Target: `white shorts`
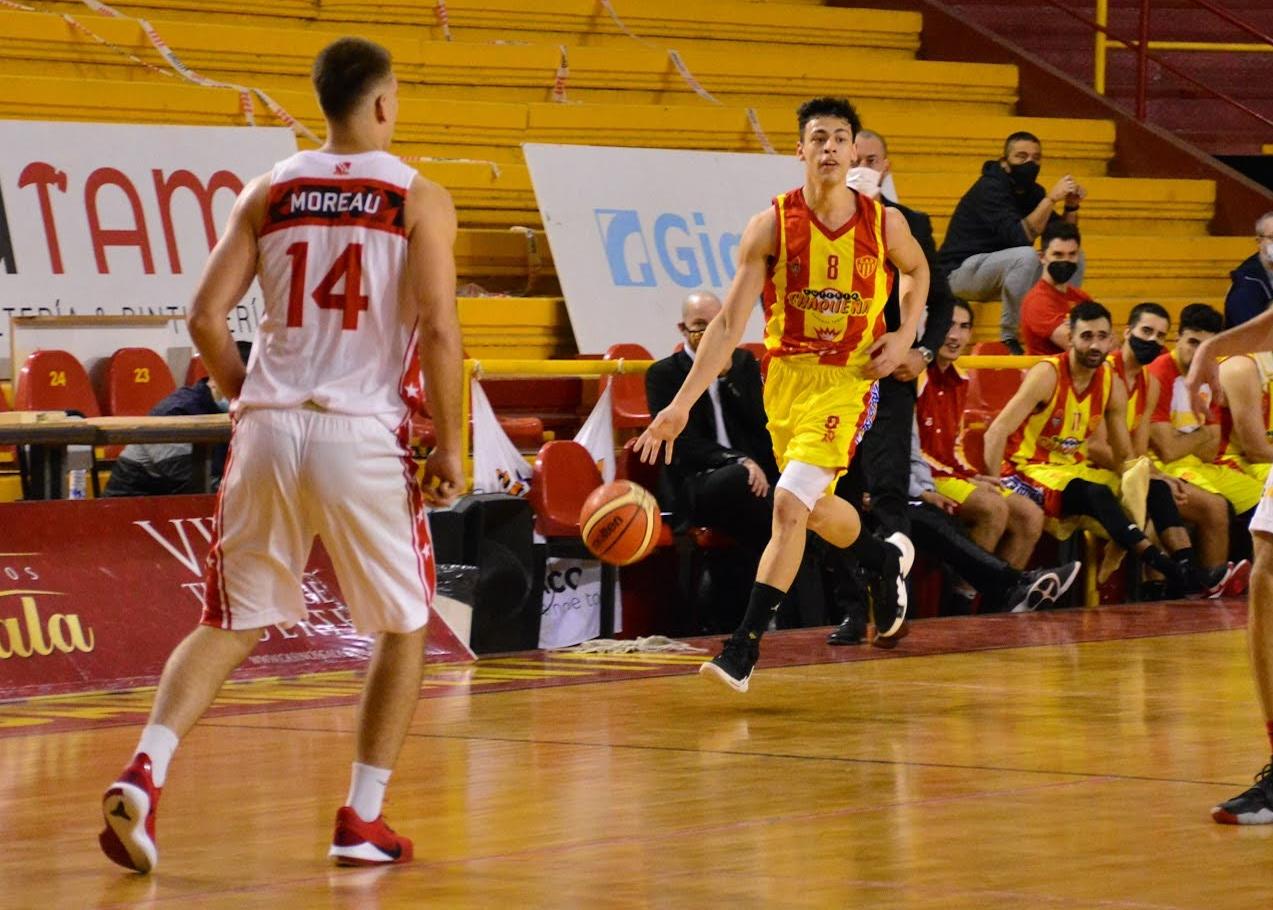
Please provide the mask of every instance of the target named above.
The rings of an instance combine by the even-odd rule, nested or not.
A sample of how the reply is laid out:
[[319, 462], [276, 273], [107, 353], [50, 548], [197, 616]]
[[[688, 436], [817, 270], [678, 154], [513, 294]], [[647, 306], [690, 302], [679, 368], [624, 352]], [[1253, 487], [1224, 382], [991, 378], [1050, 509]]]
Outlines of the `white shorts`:
[[1265, 482], [1261, 498], [1257, 504], [1249, 527], [1252, 532], [1261, 532], [1273, 535], [1273, 471], [1271, 471]]
[[307, 616], [301, 580], [315, 536], [320, 536], [333, 564], [342, 594], [359, 632], [411, 632], [426, 624], [435, 588], [435, 568], [423, 501], [404, 431], [397, 436], [377, 417], [344, 415], [303, 408], [299, 409], [249, 409], [236, 419], [227, 464], [217, 500], [212, 548], [208, 556], [203, 624], [236, 630], [295, 623]]

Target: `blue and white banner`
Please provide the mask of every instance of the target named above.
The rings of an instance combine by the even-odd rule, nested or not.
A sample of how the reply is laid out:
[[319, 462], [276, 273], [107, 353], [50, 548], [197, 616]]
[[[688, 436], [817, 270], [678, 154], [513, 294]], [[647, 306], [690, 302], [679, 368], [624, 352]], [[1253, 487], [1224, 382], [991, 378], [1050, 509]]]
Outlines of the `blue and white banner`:
[[[677, 330], [683, 298], [694, 290], [710, 290], [723, 300], [736, 270], [738, 245], [749, 218], [769, 206], [774, 196], [803, 184], [803, 166], [793, 155], [771, 155], [562, 145], [526, 144], [524, 149], [579, 351], [598, 354], [614, 343], [633, 342], [644, 345], [656, 359], [667, 355], [681, 339]], [[763, 321], [759, 301], [743, 340], [758, 341], [762, 339]]]

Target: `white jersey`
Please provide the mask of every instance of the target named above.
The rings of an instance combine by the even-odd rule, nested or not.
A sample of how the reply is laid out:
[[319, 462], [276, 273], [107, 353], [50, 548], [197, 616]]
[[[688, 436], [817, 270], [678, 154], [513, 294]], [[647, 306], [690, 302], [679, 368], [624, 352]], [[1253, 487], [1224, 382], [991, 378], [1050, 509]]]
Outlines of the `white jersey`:
[[268, 208], [259, 241], [258, 273], [265, 304], [239, 402], [239, 408], [296, 408], [310, 403], [333, 413], [377, 416], [393, 429], [404, 423], [419, 389], [419, 372], [410, 370], [418, 318], [414, 306], [405, 306], [400, 293], [406, 261], [405, 201], [415, 171], [395, 157], [380, 151], [345, 156], [305, 150], [275, 165], [271, 173]]

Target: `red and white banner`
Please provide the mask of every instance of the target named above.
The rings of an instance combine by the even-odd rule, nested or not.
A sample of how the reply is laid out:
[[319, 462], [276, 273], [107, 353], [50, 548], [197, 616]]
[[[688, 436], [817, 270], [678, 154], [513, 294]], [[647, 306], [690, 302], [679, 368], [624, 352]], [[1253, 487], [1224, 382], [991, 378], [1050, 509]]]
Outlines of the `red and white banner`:
[[[119, 689], [155, 683], [171, 650], [199, 621], [202, 606], [204, 561], [209, 548], [215, 499], [211, 495], [0, 504], [0, 700], [58, 693]], [[235, 677], [276, 676], [362, 667], [370, 656], [372, 639], [356, 634], [326, 552], [316, 545], [303, 580], [309, 617], [288, 630], [274, 625], [263, 630], [260, 644]], [[427, 660], [436, 661], [469, 660], [473, 655], [460, 643], [439, 614], [430, 617]]]
[[[0, 376], [9, 376], [9, 317], [59, 315], [183, 315], [208, 256], [244, 184], [296, 150], [294, 133], [284, 128], [158, 126], [53, 122], [0, 121], [0, 362]], [[260, 314], [259, 290], [254, 286], [229, 318], [235, 337], [251, 339]], [[185, 344], [184, 323], [176, 323], [174, 344]]]

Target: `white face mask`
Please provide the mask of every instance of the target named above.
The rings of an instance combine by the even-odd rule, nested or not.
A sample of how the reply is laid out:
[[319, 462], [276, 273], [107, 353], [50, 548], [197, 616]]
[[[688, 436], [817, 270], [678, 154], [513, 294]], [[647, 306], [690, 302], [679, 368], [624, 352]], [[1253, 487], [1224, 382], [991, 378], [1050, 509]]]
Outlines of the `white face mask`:
[[1266, 241], [1261, 244], [1261, 249], [1266, 260], [1266, 261], [1273, 262], [1273, 241]]
[[879, 198], [880, 194], [881, 173], [867, 167], [857, 166], [848, 171], [846, 183], [848, 187], [873, 199]]

